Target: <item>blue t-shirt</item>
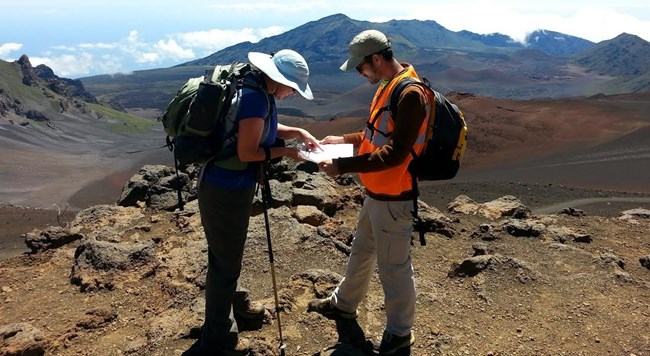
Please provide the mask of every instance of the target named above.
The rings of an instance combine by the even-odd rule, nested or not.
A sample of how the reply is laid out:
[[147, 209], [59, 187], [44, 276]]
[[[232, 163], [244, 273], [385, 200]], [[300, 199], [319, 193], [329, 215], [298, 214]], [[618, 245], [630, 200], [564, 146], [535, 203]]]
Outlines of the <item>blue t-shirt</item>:
[[[240, 121], [251, 118], [265, 118], [265, 131], [268, 131], [268, 135], [262, 138], [261, 147], [272, 147], [276, 140], [278, 123], [274, 97], [266, 94], [260, 90], [247, 87], [242, 87], [240, 102], [236, 117], [237, 127]], [[226, 189], [236, 190], [253, 188], [257, 182], [258, 166], [255, 162], [250, 162], [245, 170], [230, 170], [213, 164], [209, 164], [205, 168], [202, 184], [207, 183]], [[269, 112], [267, 105], [272, 106]], [[236, 146], [236, 140], [233, 144]]]

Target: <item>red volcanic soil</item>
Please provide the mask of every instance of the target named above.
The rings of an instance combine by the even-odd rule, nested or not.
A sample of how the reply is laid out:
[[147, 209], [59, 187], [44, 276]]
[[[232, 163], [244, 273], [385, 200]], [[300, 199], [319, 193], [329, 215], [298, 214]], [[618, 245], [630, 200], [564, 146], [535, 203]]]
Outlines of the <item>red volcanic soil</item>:
[[[617, 195], [597, 191], [607, 190], [647, 196], [650, 192], [650, 93], [568, 99], [514, 101], [482, 97], [470, 94], [452, 93], [447, 96], [463, 110], [469, 128], [468, 147], [459, 176], [450, 182], [424, 183], [422, 198], [442, 208], [460, 193], [479, 200], [495, 198], [510, 193], [528, 197], [525, 202], [536, 208], [563, 201]], [[54, 204], [63, 209], [68, 202], [74, 210], [97, 204], [115, 202], [125, 182], [145, 164], [172, 164], [170, 152], [164, 148], [143, 154], [94, 162], [84, 161], [46, 150], [25, 150], [23, 158], [18, 158], [21, 152], [15, 149], [0, 171], [2, 203], [51, 209]], [[361, 130], [367, 119], [363, 114], [367, 108], [359, 107], [353, 111], [321, 121], [283, 116], [281, 122], [306, 128], [317, 138]], [[3, 210], [1, 225], [4, 232], [1, 241], [55, 220], [57, 210], [44, 212]], [[0, 240], [0, 250], [14, 246], [3, 245]]]
[[[641, 132], [650, 125], [650, 93], [588, 98], [514, 101], [482, 97], [471, 94], [453, 93], [447, 97], [459, 106], [464, 113], [469, 128], [468, 139], [469, 148], [464, 160], [464, 169], [471, 170], [496, 168], [503, 169], [513, 165], [555, 155], [572, 155], [576, 152], [596, 148], [601, 145], [618, 140], [618, 146], [639, 145], [642, 138], [633, 136], [634, 132]], [[363, 116], [346, 116], [323, 122], [303, 121], [289, 121], [293, 124], [297, 123], [309, 130], [317, 137], [359, 130], [363, 128], [367, 118]], [[632, 142], [625, 142], [626, 135]]]

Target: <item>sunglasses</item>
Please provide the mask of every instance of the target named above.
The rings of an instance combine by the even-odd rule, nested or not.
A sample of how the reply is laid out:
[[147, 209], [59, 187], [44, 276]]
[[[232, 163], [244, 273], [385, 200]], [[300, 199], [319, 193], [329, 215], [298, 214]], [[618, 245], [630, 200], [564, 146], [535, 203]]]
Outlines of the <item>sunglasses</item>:
[[391, 51], [391, 48], [387, 48], [364, 57], [360, 64], [355, 67], [356, 70], [360, 73], [362, 73], [363, 69], [363, 65], [372, 61], [372, 58], [375, 54], [382, 55]]
[[355, 67], [355, 69], [359, 72], [357, 73], [362, 73], [363, 71], [363, 67], [365, 63], [369, 62], [369, 61], [372, 56], [373, 55], [364, 57], [360, 64]]

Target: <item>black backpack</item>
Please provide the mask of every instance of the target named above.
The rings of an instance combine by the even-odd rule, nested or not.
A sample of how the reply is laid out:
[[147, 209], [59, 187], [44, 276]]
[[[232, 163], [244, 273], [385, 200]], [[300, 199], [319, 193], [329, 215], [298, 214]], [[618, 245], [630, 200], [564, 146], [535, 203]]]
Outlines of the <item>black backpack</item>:
[[462, 113], [460, 109], [441, 94], [433, 89], [429, 81], [425, 77], [421, 82], [411, 77], [405, 77], [392, 90], [387, 109], [395, 120], [397, 115], [397, 104], [402, 91], [409, 85], [418, 85], [430, 94], [430, 107], [427, 125], [426, 140], [423, 152], [418, 156], [413, 149], [411, 153], [414, 159], [410, 162], [408, 169], [412, 177], [412, 183], [414, 195], [413, 204], [414, 228], [419, 234], [421, 245], [426, 245], [424, 235], [427, 229], [426, 225], [418, 215], [418, 206], [417, 201], [419, 194], [417, 182], [421, 180], [435, 181], [452, 179], [456, 176], [467, 145], [467, 126]]

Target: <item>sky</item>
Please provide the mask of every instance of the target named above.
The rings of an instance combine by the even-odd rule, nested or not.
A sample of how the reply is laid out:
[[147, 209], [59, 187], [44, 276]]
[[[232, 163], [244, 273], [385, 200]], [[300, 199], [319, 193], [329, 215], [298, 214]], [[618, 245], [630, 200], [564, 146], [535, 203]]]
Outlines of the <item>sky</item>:
[[81, 0], [0, 0], [0, 60], [15, 61], [23, 54], [28, 54], [32, 65], [45, 64], [61, 77], [76, 78], [100, 74], [127, 73], [137, 70], [167, 67], [207, 56], [228, 46], [247, 41], [256, 42], [263, 38], [279, 34], [304, 24], [333, 14], [342, 13], [353, 19], [380, 22], [396, 19], [434, 20], [451, 31], [466, 30], [481, 34], [502, 33], [520, 41], [529, 33], [538, 29], [545, 29], [583, 38], [595, 42], [611, 39], [624, 32], [636, 35], [650, 42], [650, 0], [533, 0], [406, 0], [402, 1], [296, 0], [245, 0], [235, 1], [213, 0], [113, 0], [103, 1]]

